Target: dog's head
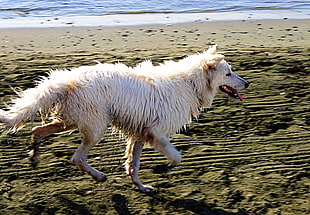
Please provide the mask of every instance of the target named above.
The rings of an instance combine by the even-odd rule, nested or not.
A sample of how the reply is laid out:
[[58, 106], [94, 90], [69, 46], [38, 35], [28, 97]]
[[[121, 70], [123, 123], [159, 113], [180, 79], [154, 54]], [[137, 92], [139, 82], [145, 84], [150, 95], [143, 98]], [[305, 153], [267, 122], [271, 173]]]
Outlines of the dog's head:
[[239, 99], [242, 101], [244, 100], [238, 91], [242, 90], [248, 87], [249, 83], [237, 75], [233, 72], [230, 65], [224, 60], [224, 56], [218, 53], [215, 45], [211, 47], [205, 52], [206, 58], [205, 62], [203, 66], [205, 72], [207, 73], [209, 85], [216, 93], [223, 93], [233, 98]]

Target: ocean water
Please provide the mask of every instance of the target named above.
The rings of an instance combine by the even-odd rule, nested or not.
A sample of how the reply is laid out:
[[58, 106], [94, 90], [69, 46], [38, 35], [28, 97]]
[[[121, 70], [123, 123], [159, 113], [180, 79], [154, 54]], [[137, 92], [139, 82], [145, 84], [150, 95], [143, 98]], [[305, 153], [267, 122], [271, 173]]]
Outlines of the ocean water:
[[100, 25], [104, 26], [123, 25], [176, 23], [181, 22], [214, 20], [259, 19], [274, 19], [285, 18], [300, 19], [310, 18], [310, 1], [270, 0], [220, 0], [216, 1], [212, 0], [193, 0], [189, 1], [175, 0], [85, 0], [78, 1], [67, 0], [1, 0], [0, 5], [0, 27], [44, 27], [73, 25], [78, 26], [93, 26]]

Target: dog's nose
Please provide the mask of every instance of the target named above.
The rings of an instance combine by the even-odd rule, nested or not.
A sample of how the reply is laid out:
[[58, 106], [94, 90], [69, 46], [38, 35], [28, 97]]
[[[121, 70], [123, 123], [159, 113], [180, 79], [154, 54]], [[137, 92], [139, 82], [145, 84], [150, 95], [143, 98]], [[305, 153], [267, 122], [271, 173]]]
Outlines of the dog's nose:
[[248, 88], [250, 84], [249, 82], [245, 82], [245, 88]]

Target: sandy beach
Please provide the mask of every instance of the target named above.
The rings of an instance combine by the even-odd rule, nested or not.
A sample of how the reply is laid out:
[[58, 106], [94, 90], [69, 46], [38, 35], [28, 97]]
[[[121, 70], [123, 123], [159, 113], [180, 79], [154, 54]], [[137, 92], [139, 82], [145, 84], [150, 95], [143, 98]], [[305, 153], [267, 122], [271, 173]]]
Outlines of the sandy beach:
[[34, 28], [0, 29], [0, 42], [1, 52], [28, 54], [53, 53], [90, 52], [116, 52], [129, 51], [140, 52], [149, 58], [153, 58], [151, 53], [145, 53], [150, 51], [169, 53], [169, 50], [178, 49], [186, 50], [189, 54], [192, 51], [201, 51], [207, 48], [211, 44], [217, 44], [224, 49], [231, 48], [268, 47], [288, 47], [297, 46], [301, 47], [309, 45], [309, 20], [243, 20], [238, 21], [229, 21], [184, 23], [171, 25], [150, 25], [134, 26], [112, 27], [74, 27], [52, 28]]
[[90, 151], [88, 160], [91, 165], [107, 173], [109, 180], [104, 183], [97, 183], [88, 175], [83, 173], [69, 160], [81, 141], [79, 133], [54, 136], [43, 141], [41, 148], [41, 163], [35, 170], [31, 166], [27, 154], [30, 143], [31, 127], [40, 124], [39, 118], [15, 134], [0, 134], [0, 214], [7, 214], [177, 214], [234, 215], [258, 214], [275, 215], [310, 214], [309, 202], [310, 120], [309, 114], [310, 104], [309, 88], [310, 84], [309, 68], [310, 32], [310, 20], [281, 19], [283, 20], [250, 20], [211, 22], [200, 22], [166, 25], [151, 25], [112, 27], [79, 27], [0, 29], [0, 78], [1, 82], [0, 99], [0, 108], [4, 108], [15, 94], [13, 89], [26, 89], [34, 86], [39, 77], [46, 74], [50, 69], [78, 67], [84, 65], [94, 65], [96, 61], [107, 63], [121, 62], [131, 66], [150, 58], [155, 64], [167, 60], [178, 60], [185, 56], [204, 51], [210, 44], [217, 44], [236, 73], [251, 83], [250, 87], [241, 93], [246, 100], [242, 102], [223, 96], [217, 96], [211, 109], [203, 111], [202, 115], [184, 132], [170, 139], [184, 157], [181, 165], [168, 172], [163, 172], [161, 167], [168, 161], [147, 145], [142, 156], [140, 174], [142, 181], [157, 187], [159, 192], [151, 195], [142, 194], [134, 189], [123, 168], [125, 145], [126, 141], [118, 135], [107, 132], [102, 141]]

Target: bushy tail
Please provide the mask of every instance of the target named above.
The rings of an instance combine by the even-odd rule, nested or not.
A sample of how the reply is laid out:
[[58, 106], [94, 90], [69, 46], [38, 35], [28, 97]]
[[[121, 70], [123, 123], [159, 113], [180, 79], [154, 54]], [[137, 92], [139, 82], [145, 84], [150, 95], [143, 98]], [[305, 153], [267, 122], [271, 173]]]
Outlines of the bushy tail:
[[[54, 79], [50, 76], [49, 78], [45, 78], [34, 88], [28, 89], [19, 93], [18, 94], [18, 98], [13, 99], [12, 104], [6, 111], [0, 109], [0, 128], [12, 131], [15, 131], [21, 128], [30, 120], [30, 121], [34, 120], [37, 112], [40, 112], [42, 118], [46, 117], [51, 110], [61, 101], [68, 90], [68, 82], [65, 80], [59, 81]], [[53, 72], [57, 73], [58, 71]]]

